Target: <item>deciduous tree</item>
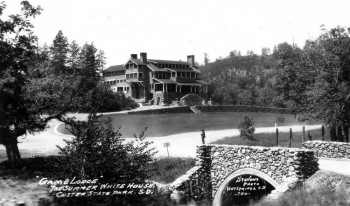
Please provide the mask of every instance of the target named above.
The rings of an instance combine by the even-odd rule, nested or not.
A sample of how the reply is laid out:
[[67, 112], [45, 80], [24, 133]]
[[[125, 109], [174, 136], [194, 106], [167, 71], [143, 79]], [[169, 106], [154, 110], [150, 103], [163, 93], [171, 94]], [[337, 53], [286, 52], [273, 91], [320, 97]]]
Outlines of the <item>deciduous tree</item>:
[[311, 40], [307, 41], [304, 49], [295, 49], [283, 58], [279, 84], [286, 100], [294, 100], [296, 111], [308, 118], [321, 120], [327, 125], [334, 128], [338, 125], [342, 128], [341, 132], [343, 137], [347, 136], [347, 129], [350, 125], [350, 48], [350, 30], [341, 27], [337, 27], [328, 31], [324, 30], [323, 34], [315, 40]]
[[41, 118], [37, 119], [37, 116], [31, 114], [30, 110], [26, 107], [27, 101], [23, 94], [28, 80], [28, 73], [33, 64], [35, 57], [36, 45], [35, 47], [36, 39], [32, 31], [32, 26], [29, 19], [41, 13], [41, 7], [34, 7], [26, 1], [21, 2], [22, 8], [22, 14], [10, 15], [7, 20], [1, 15], [5, 8], [5, 4], [0, 2], [0, 89], [0, 143], [6, 147], [7, 154], [9, 161], [15, 163], [21, 158], [17, 144], [17, 138], [22, 135], [26, 134], [28, 130], [32, 131], [42, 128]]

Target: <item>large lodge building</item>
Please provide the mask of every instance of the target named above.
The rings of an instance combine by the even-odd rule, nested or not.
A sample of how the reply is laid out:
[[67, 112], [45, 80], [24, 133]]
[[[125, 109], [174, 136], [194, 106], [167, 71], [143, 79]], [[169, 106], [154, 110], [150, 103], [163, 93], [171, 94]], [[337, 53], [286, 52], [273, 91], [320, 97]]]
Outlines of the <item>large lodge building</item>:
[[131, 58], [123, 65], [118, 65], [112, 66], [103, 71], [104, 82], [109, 85], [114, 92], [122, 92], [139, 102], [149, 102], [156, 104], [171, 103], [171, 101], [177, 100], [189, 93], [197, 94], [207, 100], [208, 83], [199, 79], [200, 70], [195, 64], [194, 54], [187, 56], [187, 62], [163, 60], [147, 59], [147, 53], [140, 53], [140, 59], [138, 59], [137, 54], [131, 54]]

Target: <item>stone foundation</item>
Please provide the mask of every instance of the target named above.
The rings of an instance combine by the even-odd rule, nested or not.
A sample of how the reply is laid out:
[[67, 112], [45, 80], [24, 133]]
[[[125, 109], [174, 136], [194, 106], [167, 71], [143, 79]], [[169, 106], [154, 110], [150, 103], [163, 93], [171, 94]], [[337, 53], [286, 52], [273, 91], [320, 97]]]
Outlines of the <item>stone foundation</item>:
[[206, 199], [220, 199], [222, 189], [225, 183], [229, 181], [232, 174], [243, 174], [247, 171], [251, 174], [257, 175], [274, 185], [276, 189], [271, 194], [275, 196], [284, 192], [308, 178], [318, 170], [318, 160], [314, 155], [313, 150], [291, 148], [265, 147], [258, 147], [231, 145], [203, 145], [197, 147], [197, 159], [196, 166], [183, 176], [179, 178], [173, 183], [168, 186], [170, 191], [182, 192], [184, 198], [189, 199], [201, 200]]
[[307, 141], [302, 143], [303, 147], [304, 148], [313, 150], [315, 154], [317, 157], [334, 158], [345, 158], [350, 159], [350, 143], [339, 142], [323, 141]]

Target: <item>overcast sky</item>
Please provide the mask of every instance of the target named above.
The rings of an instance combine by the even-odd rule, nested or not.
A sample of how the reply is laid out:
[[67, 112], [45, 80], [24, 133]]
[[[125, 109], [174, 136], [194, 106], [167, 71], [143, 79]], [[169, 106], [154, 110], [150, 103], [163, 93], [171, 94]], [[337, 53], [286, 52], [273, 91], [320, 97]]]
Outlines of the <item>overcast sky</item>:
[[[45, 43], [51, 44], [58, 31], [62, 30], [69, 41], [75, 40], [81, 45], [86, 42], [94, 42], [97, 48], [105, 52], [107, 59], [107, 66], [126, 63], [132, 53], [147, 52], [148, 58], [172, 60], [186, 60], [186, 56], [193, 54], [199, 63], [203, 63], [204, 53], [208, 54], [211, 62], [220, 57], [225, 57], [233, 50], [240, 50], [244, 55], [248, 49], [260, 54], [262, 47], [273, 48], [277, 43], [288, 42], [292, 45], [293, 41], [300, 46], [304, 45], [305, 40], [317, 38], [321, 31], [320, 27], [323, 23], [326, 28], [332, 28], [338, 25], [350, 27], [350, 0], [335, 0], [331, 1], [319, 0], [292, 0], [288, 1], [278, 0], [253, 0], [249, 1], [227, 0], [174, 0], [170, 1], [162, 0], [28, 0], [32, 5], [40, 5], [45, 11], [33, 21], [35, 28], [35, 33], [39, 38], [41, 46]], [[6, 13], [19, 13], [19, 6], [20, 0], [4, 0], [7, 5]]]

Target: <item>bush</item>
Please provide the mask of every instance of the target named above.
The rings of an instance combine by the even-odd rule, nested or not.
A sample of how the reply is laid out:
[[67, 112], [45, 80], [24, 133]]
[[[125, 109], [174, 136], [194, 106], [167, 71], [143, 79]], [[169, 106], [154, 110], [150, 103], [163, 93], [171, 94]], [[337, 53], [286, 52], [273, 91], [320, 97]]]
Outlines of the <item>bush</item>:
[[196, 94], [189, 94], [187, 95], [182, 98], [181, 97], [181, 101], [183, 101], [185, 105], [189, 106], [198, 105], [202, 105], [204, 100], [203, 98]]
[[107, 112], [118, 111], [134, 109], [140, 106], [132, 99], [133, 98], [127, 97], [122, 93], [116, 93], [110, 92], [106, 95], [104, 96], [102, 102], [103, 102], [99, 107], [98, 112]]
[[67, 123], [70, 125], [70, 131], [74, 136], [72, 140], [64, 140], [68, 144], [63, 148], [59, 147], [63, 160], [63, 164], [66, 165], [63, 169], [63, 175], [73, 177], [84, 179], [92, 179], [97, 178], [101, 181], [116, 182], [143, 182], [147, 177], [146, 166], [152, 161], [152, 157], [155, 153], [155, 148], [148, 148], [153, 142], [144, 141], [144, 132], [138, 137], [135, 136], [135, 141], [124, 143], [118, 130], [114, 131], [110, 118], [103, 121], [99, 120], [99, 116], [95, 114], [90, 114], [87, 121], [79, 121], [71, 120]]
[[279, 126], [284, 124], [285, 118], [283, 115], [278, 115], [280, 116], [276, 116], [275, 121], [278, 126], [279, 124]]
[[89, 91], [86, 92], [89, 94], [86, 94], [88, 101], [81, 102], [81, 105], [78, 112], [89, 112], [93, 110], [97, 112], [109, 112], [127, 110], [133, 109], [138, 107], [139, 106], [132, 98], [128, 97], [127, 97], [122, 93], [114, 93], [110, 88], [105, 85], [97, 85], [96, 87]]
[[255, 129], [253, 125], [253, 119], [247, 116], [245, 116], [243, 121], [238, 124], [238, 128], [240, 132], [240, 137], [243, 137], [241, 138], [246, 139], [253, 140], [253, 135], [255, 131]]

